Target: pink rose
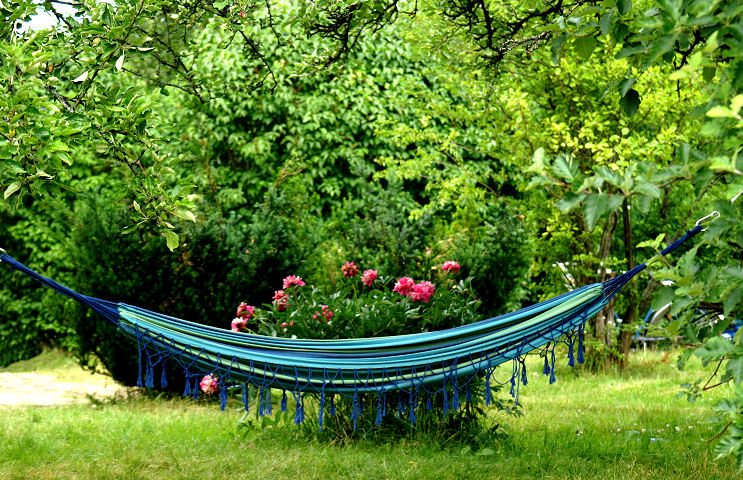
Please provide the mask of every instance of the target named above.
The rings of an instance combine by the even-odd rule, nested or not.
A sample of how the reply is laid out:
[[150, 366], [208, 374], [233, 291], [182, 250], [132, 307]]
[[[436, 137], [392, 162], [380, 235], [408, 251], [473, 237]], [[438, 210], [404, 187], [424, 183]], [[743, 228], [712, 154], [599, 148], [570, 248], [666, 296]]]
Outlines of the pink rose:
[[285, 290], [278, 290], [280, 291], [275, 291], [274, 296], [271, 298], [275, 301], [273, 303], [276, 307], [278, 311], [285, 311], [287, 307], [288, 303], [288, 294], [283, 291]]
[[396, 282], [393, 291], [398, 293], [404, 296], [411, 296], [415, 283], [413, 279], [409, 277], [402, 277]]
[[457, 262], [453, 261], [446, 261], [441, 267], [443, 271], [449, 273], [449, 272], [453, 273], [457, 273], [460, 269], [461, 268], [459, 264]]
[[329, 323], [331, 319], [334, 314], [331, 310], [329, 310], [327, 305], [322, 305], [321, 307], [321, 311], [316, 311], [314, 315], [313, 314], [313, 319], [317, 319], [319, 317], [325, 317], [325, 321]]
[[425, 281], [420, 283], [413, 286], [413, 290], [411, 296], [411, 300], [416, 301], [422, 301], [426, 304], [434, 293], [434, 285], [433, 283]]
[[218, 381], [216, 377], [212, 377], [212, 375], [207, 375], [202, 378], [200, 383], [200, 387], [203, 392], [207, 394], [213, 394], [219, 391]]
[[247, 321], [247, 317], [238, 317], [234, 319], [233, 319], [231, 323], [231, 330], [237, 332], [242, 332], [246, 327]]
[[345, 277], [352, 277], [358, 274], [358, 268], [354, 262], [353, 261], [351, 262], [346, 262], [341, 268], [342, 272]]
[[292, 286], [305, 286], [305, 283], [300, 276], [290, 275], [283, 280], [283, 289], [285, 290], [291, 287]]
[[248, 305], [243, 301], [238, 307], [236, 316], [239, 318], [243, 318], [247, 319], [254, 316], [255, 306]]
[[372, 282], [378, 277], [378, 271], [376, 270], [365, 270], [362, 275], [361, 279], [362, 283], [366, 286], [371, 286]]

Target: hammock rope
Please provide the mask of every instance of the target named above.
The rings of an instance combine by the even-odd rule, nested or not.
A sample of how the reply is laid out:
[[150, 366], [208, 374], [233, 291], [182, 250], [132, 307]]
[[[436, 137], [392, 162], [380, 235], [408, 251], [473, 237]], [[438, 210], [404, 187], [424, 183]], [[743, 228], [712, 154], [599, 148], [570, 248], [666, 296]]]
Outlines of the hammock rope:
[[[364, 409], [361, 393], [376, 394], [377, 425], [387, 413], [386, 394], [399, 391], [397, 414], [416, 424], [418, 399], [425, 399], [427, 408], [431, 409], [431, 397], [442, 396], [444, 412], [461, 408], [460, 395], [465, 395], [465, 402], [472, 402], [471, 391], [475, 379], [485, 378], [485, 405], [491, 402], [490, 385], [510, 385], [510, 392], [517, 402], [520, 384], [528, 384], [524, 356], [536, 350], [544, 359], [543, 374], [555, 381], [555, 347], [561, 343], [567, 346], [567, 360], [570, 367], [584, 362], [584, 335], [586, 321], [600, 311], [630, 280], [647, 267], [648, 261], [608, 281], [582, 287], [517, 311], [447, 330], [386, 337], [330, 340], [293, 339], [262, 336], [216, 328], [156, 313], [134, 306], [82, 295], [28, 268], [0, 249], [0, 261], [54, 290], [87, 306], [112, 323], [137, 344], [139, 359], [138, 386], [154, 387], [156, 376], [163, 387], [167, 385], [166, 368], [180, 367], [185, 378], [184, 396], [199, 397], [199, 382], [206, 374], [218, 378], [221, 409], [225, 408], [228, 389], [240, 389], [245, 410], [249, 410], [248, 385], [258, 389], [258, 410], [260, 415], [271, 414], [271, 389], [282, 389], [281, 410], [287, 410], [287, 391], [295, 400], [295, 422], [304, 421], [304, 398], [308, 393], [319, 397], [319, 421], [321, 430], [326, 408], [331, 416], [335, 415], [335, 394], [352, 399], [352, 420], [355, 424]], [[704, 229], [699, 223], [659, 254], [665, 256]], [[512, 360], [511, 376], [501, 383], [495, 377], [495, 367]]]

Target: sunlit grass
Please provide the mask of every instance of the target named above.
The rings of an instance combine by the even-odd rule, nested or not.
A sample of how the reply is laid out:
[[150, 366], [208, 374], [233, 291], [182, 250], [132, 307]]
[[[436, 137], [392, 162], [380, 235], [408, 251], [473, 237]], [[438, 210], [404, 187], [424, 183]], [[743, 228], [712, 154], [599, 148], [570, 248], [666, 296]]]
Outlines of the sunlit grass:
[[[302, 433], [295, 425], [249, 432], [246, 436], [238, 435], [236, 427], [240, 414], [238, 405], [232, 402], [225, 413], [211, 402], [139, 396], [120, 402], [59, 407], [31, 407], [0, 410], [0, 478], [124, 478], [128, 479], [197, 478], [469, 478], [547, 478], [707, 479], [736, 477], [731, 461], [713, 462], [712, 444], [702, 441], [715, 435], [705, 421], [711, 402], [725, 393], [716, 391], [692, 405], [675, 395], [681, 383], [705, 374], [699, 363], [693, 363], [682, 373], [671, 365], [675, 357], [652, 353], [646, 357], [636, 356], [629, 371], [592, 375], [560, 365], [556, 383], [550, 386], [543, 376], [529, 374], [529, 385], [521, 388], [520, 397], [525, 416], [508, 419], [510, 438], [492, 447], [492, 452], [472, 452], [462, 446], [441, 447], [425, 440], [396, 440], [388, 442], [361, 440], [337, 446]], [[58, 366], [50, 371], [65, 375], [67, 360], [47, 358], [44, 364]], [[531, 371], [540, 372], [538, 359], [527, 364]], [[43, 369], [38, 361], [26, 365]], [[643, 442], [643, 435], [656, 440]]]

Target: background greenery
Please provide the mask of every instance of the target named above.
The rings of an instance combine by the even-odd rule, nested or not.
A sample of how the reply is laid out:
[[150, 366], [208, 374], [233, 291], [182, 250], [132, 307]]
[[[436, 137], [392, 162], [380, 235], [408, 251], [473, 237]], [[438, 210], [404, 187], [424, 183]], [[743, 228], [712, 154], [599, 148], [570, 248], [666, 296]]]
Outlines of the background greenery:
[[[674, 302], [658, 336], [676, 339], [705, 362], [719, 365], [720, 383], [734, 387], [728, 399], [719, 403], [720, 455], [733, 454], [743, 467], [743, 344], [719, 341], [719, 334], [741, 315], [743, 276], [742, 200], [729, 202], [743, 187], [743, 161], [739, 156], [743, 100], [743, 8], [737, 2], [696, 0], [532, 2], [325, 1], [277, 2], [144, 0], [49, 2], [14, 0], [0, 4], [0, 190], [0, 246], [27, 265], [87, 294], [130, 303], [226, 328], [238, 302], [266, 303], [285, 275], [296, 274], [323, 288], [336, 286], [339, 265], [352, 260], [383, 275], [429, 278], [433, 268], [449, 258], [460, 262], [481, 302], [481, 316], [498, 314], [587, 283], [605, 280], [655, 254], [714, 208], [722, 214], [691, 249], [679, 252], [670, 264], [656, 264], [589, 324], [592, 365], [597, 369], [628, 366], [636, 325], [650, 308]], [[49, 345], [71, 349], [86, 365], [101, 363], [123, 383], [133, 382], [131, 348], [91, 314], [5, 270], [0, 287], [0, 365], [30, 356]], [[59, 19], [54, 29], [29, 29], [23, 26], [41, 10]], [[703, 392], [702, 381], [687, 386], [691, 399]], [[713, 326], [695, 320], [700, 311], [719, 321]]]

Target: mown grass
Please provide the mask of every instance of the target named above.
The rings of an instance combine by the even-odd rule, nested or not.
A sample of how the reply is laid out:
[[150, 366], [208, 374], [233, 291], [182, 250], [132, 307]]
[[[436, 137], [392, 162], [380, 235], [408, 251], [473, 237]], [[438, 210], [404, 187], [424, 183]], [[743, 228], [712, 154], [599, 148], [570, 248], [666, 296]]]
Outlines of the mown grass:
[[[317, 439], [292, 425], [249, 432], [245, 437], [237, 434], [238, 406], [230, 404], [226, 413], [210, 402], [137, 396], [122, 402], [59, 407], [31, 407], [0, 410], [0, 478], [89, 478], [102, 479], [227, 478], [436, 478], [571, 479], [608, 478], [641, 479], [736, 478], [732, 461], [713, 461], [712, 444], [702, 441], [715, 433], [704, 421], [710, 412], [710, 403], [725, 393], [718, 391], [692, 405], [675, 395], [681, 382], [703, 376], [706, 370], [696, 362], [680, 373], [672, 364], [674, 357], [652, 352], [647, 357], [635, 356], [628, 371], [591, 375], [561, 366], [557, 371], [558, 382], [550, 386], [542, 375], [529, 375], [529, 385], [521, 389], [520, 401], [524, 407], [524, 417], [505, 419], [511, 435], [488, 450], [472, 452], [460, 445], [441, 446], [425, 440], [404, 439], [383, 441], [362, 438], [340, 445]], [[74, 369], [64, 360], [45, 359], [56, 367], [49, 370], [69, 376]], [[536, 360], [528, 364], [532, 371], [540, 370]]]

